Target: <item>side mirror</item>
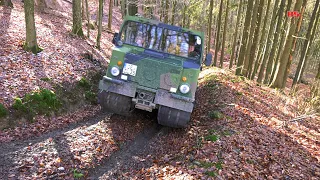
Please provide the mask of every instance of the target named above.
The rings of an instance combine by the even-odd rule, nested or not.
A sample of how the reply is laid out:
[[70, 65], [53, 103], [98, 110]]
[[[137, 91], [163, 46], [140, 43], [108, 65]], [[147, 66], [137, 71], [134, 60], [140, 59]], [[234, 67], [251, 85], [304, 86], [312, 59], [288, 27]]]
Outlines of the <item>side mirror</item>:
[[115, 46], [118, 40], [118, 37], [119, 33], [114, 33], [114, 35], [112, 41], [112, 42]]
[[212, 62], [212, 54], [210, 53], [209, 52], [206, 56], [204, 64], [207, 66], [210, 66]]

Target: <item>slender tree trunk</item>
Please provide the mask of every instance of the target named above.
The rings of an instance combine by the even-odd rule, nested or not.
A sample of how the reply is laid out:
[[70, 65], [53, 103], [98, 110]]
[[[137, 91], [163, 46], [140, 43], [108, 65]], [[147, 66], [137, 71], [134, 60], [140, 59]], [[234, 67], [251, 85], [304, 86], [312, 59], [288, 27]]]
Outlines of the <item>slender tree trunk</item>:
[[171, 17], [171, 24], [174, 25], [175, 23], [174, 24], [175, 17], [174, 19], [176, 9], [177, 1], [175, 0], [173, 0], [173, 5]]
[[232, 48], [231, 56], [230, 60], [229, 69], [231, 69], [233, 65], [234, 58], [235, 52], [235, 48], [237, 43], [238, 35], [238, 29], [240, 22], [241, 15], [242, 5], [242, 0], [240, 0], [238, 7], [237, 18], [236, 26], [235, 30], [233, 43]]
[[[298, 19], [294, 18], [292, 18], [291, 21], [291, 25], [292, 25], [289, 32], [287, 40], [285, 44], [283, 53], [282, 54], [279, 62], [277, 66], [275, 78], [272, 82], [271, 85], [271, 87], [276, 88], [283, 88], [285, 87], [286, 79], [284, 79], [284, 76], [286, 69], [290, 53], [292, 47], [292, 43], [294, 38], [293, 36], [296, 30]], [[302, 0], [297, 0], [295, 4], [294, 11], [300, 11], [302, 4]]]
[[169, 11], [169, 0], [165, 0], [165, 4], [164, 17], [164, 23], [168, 24], [168, 23], [169, 13], [168, 15]]
[[187, 10], [187, 6], [184, 1], [183, 6], [183, 14], [182, 23], [182, 27], [186, 27], [186, 18], [187, 14], [186, 16]]
[[292, 56], [295, 50], [297, 38], [294, 38], [297, 37], [299, 32], [300, 32], [301, 25], [302, 23], [303, 17], [307, 2], [307, 0], [303, 0], [303, 2], [302, 7], [300, 11], [300, 15], [296, 30], [294, 36], [296, 37], [294, 37], [292, 45], [291, 52], [290, 52], [288, 61], [285, 73], [284, 75], [284, 79], [287, 79], [288, 77], [288, 76], [292, 62], [293, 59]]
[[220, 45], [219, 43], [221, 42], [219, 42], [220, 38], [220, 29], [223, 10], [222, 8], [223, 6], [223, 0], [220, 1], [220, 6], [219, 13], [217, 29], [215, 41], [215, 45], [214, 60], [213, 66], [217, 66], [217, 61], [218, 53]]
[[317, 23], [320, 17], [316, 18], [320, 13], [320, 9], [317, 15], [317, 12], [319, 8], [319, 4], [320, 0], [317, 0], [314, 7], [312, 15], [310, 20], [309, 25], [306, 36], [306, 40], [305, 41], [302, 49], [301, 54], [300, 60], [298, 65], [297, 70], [294, 77], [292, 86], [295, 90], [295, 85], [300, 82], [307, 59], [309, 52], [312, 40], [313, 39], [312, 34], [313, 29], [316, 29]]
[[42, 50], [42, 49], [39, 48], [37, 43], [36, 32], [34, 16], [34, 0], [25, 0], [24, 3], [25, 20], [26, 26], [26, 40], [24, 46], [24, 48], [25, 50], [33, 53], [36, 54]]
[[314, 81], [315, 81], [314, 85], [312, 87], [311, 92], [312, 94], [312, 98], [315, 98], [316, 96], [320, 96], [320, 60], [318, 66], [317, 74]]
[[[258, 10], [257, 20], [256, 24], [257, 24], [255, 29], [254, 32], [254, 37], [252, 46], [250, 51], [249, 62], [248, 72], [247, 77], [250, 78], [250, 74], [251, 75], [254, 62], [254, 61], [256, 58], [256, 53], [258, 46], [260, 29], [262, 17], [263, 10], [264, 4], [264, 0], [260, 0]], [[258, 61], [257, 59], [256, 61]]]
[[267, 38], [267, 41], [265, 51], [263, 57], [262, 64], [261, 64], [258, 76], [257, 82], [260, 83], [262, 82], [263, 77], [265, 69], [266, 64], [268, 59], [269, 59], [269, 50], [272, 45], [272, 36], [273, 38], [276, 23], [274, 23], [276, 19], [277, 13], [277, 9], [279, 2], [279, 0], [276, 0], [273, 9], [273, 13], [272, 15], [271, 22]]
[[81, 11], [81, 1], [77, 0], [73, 0], [72, 10], [73, 14], [73, 22], [72, 33], [80, 37], [83, 37], [84, 36], [82, 28], [82, 24]]
[[258, 51], [257, 60], [255, 63], [254, 69], [250, 79], [252, 79], [253, 80], [257, 72], [259, 67], [260, 67], [263, 56], [262, 55], [263, 51], [265, 48], [265, 37], [267, 29], [266, 27], [268, 20], [268, 16], [270, 8], [271, 1], [269, 0], [268, 0], [267, 9], [265, 15], [264, 22], [262, 30], [262, 32], [260, 40], [260, 46]]
[[37, 0], [36, 2], [38, 5], [38, 9], [40, 12], [44, 12], [44, 11], [47, 6], [46, 1], [44, 0]]
[[286, 0], [281, 0], [281, 1], [279, 9], [279, 13], [278, 18], [275, 35], [273, 41], [273, 46], [272, 46], [269, 58], [267, 65], [267, 67], [264, 80], [264, 84], [269, 84], [270, 82], [270, 77], [272, 69], [274, 62], [274, 58], [278, 44], [280, 33], [280, 28], [282, 24], [283, 19], [282, 18], [284, 13], [284, 9]]
[[0, 2], [0, 6], [5, 6], [13, 8], [13, 4], [11, 0], [1, 0]]
[[128, 15], [133, 16], [135, 16], [138, 12], [138, 8], [136, 0], [131, 0], [130, 2], [129, 0], [128, 11]]
[[112, 1], [114, 0], [110, 0], [109, 3], [109, 7], [108, 22], [108, 28], [111, 32], [112, 22], [112, 17], [113, 5]]
[[[269, 79], [273, 80], [275, 75], [276, 70], [276, 66], [278, 65], [279, 60], [282, 53], [284, 44], [286, 41], [287, 37], [287, 33], [288, 33], [290, 29], [290, 25], [288, 29], [288, 24], [290, 24], [289, 19], [292, 17], [285, 16], [285, 20], [284, 27], [283, 27], [280, 39], [280, 44], [279, 46], [277, 55], [274, 61], [274, 64], [272, 69], [271, 78]], [[285, 11], [286, 12], [290, 11], [292, 3], [292, 0], [288, 0], [287, 7]]]
[[228, 20], [229, 6], [228, 8], [229, 4], [229, 0], [227, 0], [226, 5], [226, 12], [225, 16], [224, 29], [223, 33], [222, 46], [220, 60], [220, 68], [223, 68], [224, 52], [226, 37], [227, 28]]
[[126, 16], [127, 14], [127, 0], [121, 0], [121, 9], [122, 17]]
[[237, 64], [236, 75], [240, 75], [242, 70], [244, 61], [247, 44], [249, 35], [249, 29], [251, 17], [252, 15], [253, 1], [248, 1], [248, 5], [246, 14], [244, 26], [243, 33], [242, 41], [240, 47], [240, 51], [238, 60]]
[[86, 19], [86, 15], [85, 4], [85, 0], [81, 0], [81, 5], [82, 9], [81, 12], [82, 16], [82, 20], [85, 20]]
[[251, 26], [250, 29], [249, 37], [250, 37], [248, 40], [248, 44], [246, 50], [243, 66], [241, 74], [244, 76], [248, 77], [248, 72], [249, 66], [253, 66], [249, 64], [251, 54], [251, 50], [254, 38], [254, 31], [256, 27], [257, 23], [256, 24], [258, 14], [259, 0], [256, 0], [255, 3], [253, 11], [252, 18], [250, 25]]
[[101, 34], [102, 32], [102, 22], [103, 18], [102, 20], [103, 16], [103, 4], [104, 6], [103, 0], [99, 0], [99, 9], [98, 24], [98, 28], [97, 43], [97, 48], [100, 49]]
[[90, 30], [91, 26], [90, 21], [90, 16], [88, 4], [88, 0], [85, 0], [86, 10], [86, 14], [88, 18], [87, 19], [87, 37], [90, 38]]
[[213, 0], [210, 0], [209, 16], [209, 20], [208, 33], [208, 38], [207, 49], [207, 53], [210, 52], [211, 39], [212, 31], [211, 33], [212, 23], [212, 18], [213, 4]]

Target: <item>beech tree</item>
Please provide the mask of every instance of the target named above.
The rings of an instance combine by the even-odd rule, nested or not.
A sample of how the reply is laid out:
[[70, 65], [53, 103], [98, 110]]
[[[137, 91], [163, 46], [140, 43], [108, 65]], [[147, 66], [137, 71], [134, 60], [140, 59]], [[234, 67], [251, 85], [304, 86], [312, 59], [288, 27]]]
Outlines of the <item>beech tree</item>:
[[[298, 20], [297, 18], [292, 18], [291, 21], [291, 27], [288, 34], [288, 37], [285, 44], [284, 49], [279, 62], [277, 65], [275, 75], [276, 73], [275, 78], [271, 83], [271, 87], [278, 88], [284, 88], [285, 86], [286, 80], [284, 77], [285, 72], [289, 57], [293, 40], [294, 38], [293, 36], [295, 32]], [[302, 5], [302, 0], [297, 0], [294, 7], [294, 11], [300, 11], [300, 9]]]
[[97, 39], [96, 41], [97, 45], [96, 45], [99, 50], [100, 48], [101, 35], [102, 31], [102, 26], [103, 10], [103, 4], [104, 6], [103, 0], [99, 0], [99, 9], [98, 13], [99, 11], [98, 15], [99, 13], [98, 20], [98, 30]]
[[[230, 69], [232, 68], [234, 60], [235, 50], [236, 45], [238, 36], [238, 28], [235, 28], [234, 38], [232, 48], [230, 61], [229, 68]], [[240, 0], [238, 7], [237, 17], [236, 26], [237, 27], [239, 27], [241, 15], [242, 9], [242, 0]]]
[[253, 5], [253, 1], [248, 1], [248, 5], [245, 20], [243, 32], [243, 36], [242, 41], [240, 46], [240, 50], [239, 57], [237, 64], [236, 75], [240, 75], [242, 70], [245, 56], [246, 48], [247, 48], [247, 44], [249, 36], [249, 29], [252, 12]]
[[229, 10], [228, 6], [229, 4], [229, 0], [227, 0], [226, 5], [226, 12], [224, 26], [223, 34], [222, 45], [220, 60], [220, 68], [223, 68], [224, 52], [226, 37], [227, 28], [228, 20], [228, 14]]
[[113, 5], [113, 0], [110, 0], [109, 3], [109, 7], [108, 22], [108, 28], [111, 32], [112, 21], [112, 17]]
[[34, 52], [32, 53], [36, 54], [41, 51], [42, 51], [42, 49], [38, 47], [36, 35], [35, 21], [34, 16], [34, 0], [25, 0], [24, 3], [25, 20], [26, 26], [26, 40], [23, 47], [27, 51]]
[[82, 37], [84, 36], [82, 28], [82, 23], [81, 6], [81, 1], [79, 0], [73, 0], [72, 6], [73, 20], [72, 33], [80, 37]]
[[221, 0], [220, 3], [219, 15], [217, 25], [217, 30], [216, 35], [215, 46], [214, 59], [213, 66], [217, 66], [217, 61], [218, 53], [220, 45], [219, 43], [220, 37], [220, 30], [222, 15], [223, 0]]
[[305, 66], [306, 62], [307, 62], [311, 44], [314, 37], [315, 32], [317, 27], [317, 24], [319, 20], [320, 9], [319, 6], [320, 0], [316, 0], [316, 1], [312, 14], [309, 24], [306, 36], [306, 40], [304, 42], [303, 47], [301, 51], [301, 55], [300, 60], [298, 65], [297, 70], [294, 77], [292, 87], [294, 87], [301, 79]]
[[208, 38], [207, 49], [207, 53], [210, 52], [211, 37], [212, 33], [211, 30], [212, 22], [212, 18], [213, 4], [213, 0], [210, 0], [210, 4], [209, 17], [208, 33]]

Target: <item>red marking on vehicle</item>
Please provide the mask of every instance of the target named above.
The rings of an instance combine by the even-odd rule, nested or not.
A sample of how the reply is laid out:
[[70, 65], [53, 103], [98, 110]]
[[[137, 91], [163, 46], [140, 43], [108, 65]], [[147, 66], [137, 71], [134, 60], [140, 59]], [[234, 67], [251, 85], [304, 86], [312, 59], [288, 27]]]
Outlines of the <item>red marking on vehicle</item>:
[[297, 11], [287, 11], [287, 16], [290, 17], [299, 17], [300, 15], [301, 14]]

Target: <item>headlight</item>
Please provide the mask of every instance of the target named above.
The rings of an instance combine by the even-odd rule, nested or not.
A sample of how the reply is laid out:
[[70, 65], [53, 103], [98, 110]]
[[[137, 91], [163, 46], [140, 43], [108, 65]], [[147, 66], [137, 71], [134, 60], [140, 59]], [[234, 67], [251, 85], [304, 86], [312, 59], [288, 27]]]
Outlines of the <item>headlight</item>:
[[186, 94], [190, 91], [190, 89], [189, 85], [185, 84], [184, 84], [182, 85], [181, 85], [179, 89], [181, 93]]
[[111, 70], [111, 74], [114, 76], [118, 76], [120, 73], [120, 71], [118, 67], [112, 67]]
[[118, 46], [122, 46], [123, 44], [123, 42], [122, 41], [118, 41], [117, 44]]

